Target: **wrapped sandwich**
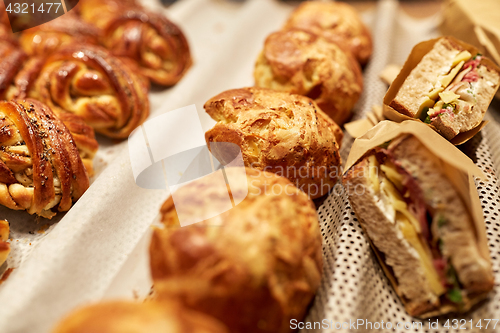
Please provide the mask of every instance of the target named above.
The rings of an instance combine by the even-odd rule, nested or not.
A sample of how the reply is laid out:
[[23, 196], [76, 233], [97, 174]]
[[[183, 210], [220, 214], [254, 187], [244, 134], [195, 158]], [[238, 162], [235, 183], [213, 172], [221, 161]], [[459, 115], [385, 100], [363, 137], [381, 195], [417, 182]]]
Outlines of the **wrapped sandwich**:
[[493, 274], [487, 245], [485, 227], [478, 195], [470, 174], [483, 174], [467, 157], [427, 126], [409, 120], [400, 124], [383, 121], [355, 142], [347, 163], [348, 170], [342, 179], [350, 201], [380, 263], [410, 316], [427, 317], [452, 312], [463, 312], [487, 296], [494, 286]]
[[500, 70], [493, 62], [481, 55], [475, 47], [464, 43], [452, 37], [443, 37], [421, 43], [414, 47], [400, 73], [389, 89], [384, 99], [384, 114], [391, 120], [400, 121], [408, 119], [418, 119], [429, 124], [444, 137], [456, 144], [463, 143], [479, 131], [482, 127], [485, 113], [500, 84]]

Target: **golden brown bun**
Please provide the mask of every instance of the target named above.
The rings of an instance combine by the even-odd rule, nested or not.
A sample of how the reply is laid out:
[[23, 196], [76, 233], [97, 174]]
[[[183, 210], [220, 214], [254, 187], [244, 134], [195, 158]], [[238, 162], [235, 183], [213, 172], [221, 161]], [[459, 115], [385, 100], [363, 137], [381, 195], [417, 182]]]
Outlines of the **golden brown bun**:
[[12, 31], [9, 20], [4, 3], [3, 1], [0, 1], [0, 40], [3, 41], [7, 41], [15, 45], [18, 45], [18, 43], [15, 36]]
[[6, 260], [10, 252], [10, 245], [7, 241], [9, 238], [10, 229], [8, 221], [4, 220], [0, 220], [0, 265], [1, 267]]
[[73, 312], [60, 322], [52, 333], [228, 333], [227, 329], [216, 320], [204, 315], [185, 308], [179, 304], [172, 302], [153, 302], [139, 303], [123, 301], [111, 301], [81, 308]]
[[[8, 42], [0, 40], [0, 71], [0, 99], [6, 100], [10, 100], [14, 99], [23, 100], [32, 95], [37, 95], [33, 92], [34, 84], [42, 69], [45, 62], [44, 57], [33, 57], [29, 58], [24, 51]], [[93, 170], [92, 161], [97, 151], [98, 146], [93, 129], [83, 122], [81, 118], [74, 114], [59, 114], [58, 118], [64, 123], [71, 133], [73, 137], [89, 176], [93, 176]]]
[[98, 132], [108, 137], [120, 139], [127, 138], [132, 131], [143, 123], [149, 114], [148, 86], [147, 82], [137, 75], [132, 69], [119, 59], [110, 54], [106, 49], [97, 46], [73, 44], [62, 48], [48, 58], [30, 94], [33, 97], [49, 105], [56, 114], [69, 113], [80, 115], [84, 121]]
[[101, 29], [101, 43], [116, 56], [129, 58], [137, 63], [141, 74], [148, 78], [155, 83], [168, 86], [176, 84], [188, 70], [192, 63], [188, 42], [179, 27], [162, 15], [147, 11], [134, 1], [110, 0], [80, 0], [79, 10], [83, 19]]
[[46, 56], [52, 53], [62, 46], [77, 42], [87, 44], [97, 44], [100, 30], [94, 26], [81, 20], [75, 13], [69, 11], [69, 13], [59, 17], [49, 22], [27, 30], [23, 31], [20, 37], [20, 45], [29, 56], [38, 55], [42, 55]]
[[15, 90], [14, 83], [16, 76], [23, 65], [28, 58], [25, 52], [17, 46], [13, 44], [8, 41], [0, 39], [0, 74], [0, 99], [5, 100], [10, 99], [10, 95], [13, 95], [12, 91]]
[[[290, 319], [301, 320], [320, 283], [322, 268], [322, 245], [317, 213], [311, 200], [286, 179], [269, 173], [246, 168], [246, 176], [241, 168], [225, 168], [233, 198], [241, 198], [248, 190], [248, 196], [233, 209], [203, 222], [180, 228], [177, 213], [171, 196], [161, 207], [161, 216], [165, 229], [155, 229], [150, 246], [151, 268], [156, 290], [160, 299], [177, 299], [189, 307], [217, 318], [226, 324], [232, 333], [290, 332]], [[194, 216], [224, 204], [228, 199], [226, 190], [217, 191], [217, 178], [214, 173], [177, 190], [175, 199], [177, 205], [182, 204], [187, 212]]]
[[31, 99], [23, 101], [0, 102], [0, 204], [15, 210], [25, 210], [29, 213], [48, 218], [53, 217], [57, 211], [68, 211], [72, 205], [86, 190], [89, 186], [89, 179], [72, 136], [66, 127], [46, 105]]
[[346, 3], [338, 2], [307, 1], [303, 3], [295, 9], [284, 26], [284, 29], [299, 28], [322, 36], [329, 41], [336, 43], [345, 49], [350, 51], [360, 64], [364, 65], [368, 62], [373, 50], [372, 40], [370, 32], [363, 22], [354, 7]]
[[344, 51], [338, 46], [314, 34], [298, 29], [275, 32], [266, 39], [264, 48], [258, 58], [254, 72], [254, 77], [256, 86], [294, 93], [312, 98], [324, 112], [332, 118], [337, 124], [341, 125], [350, 118], [352, 109], [360, 96], [363, 86], [361, 70], [359, 65], [350, 53]]
[[208, 114], [218, 122], [205, 136], [208, 146], [216, 157], [221, 156], [222, 152], [214, 150], [210, 143], [215, 142], [230, 142], [240, 146], [245, 166], [276, 173], [287, 178], [298, 187], [313, 198], [321, 197], [334, 187], [341, 174], [340, 168], [341, 162], [339, 150], [343, 135], [342, 131], [329, 117], [325, 115], [311, 99], [303, 96], [259, 88], [243, 88], [226, 91], [210, 99], [204, 106]]

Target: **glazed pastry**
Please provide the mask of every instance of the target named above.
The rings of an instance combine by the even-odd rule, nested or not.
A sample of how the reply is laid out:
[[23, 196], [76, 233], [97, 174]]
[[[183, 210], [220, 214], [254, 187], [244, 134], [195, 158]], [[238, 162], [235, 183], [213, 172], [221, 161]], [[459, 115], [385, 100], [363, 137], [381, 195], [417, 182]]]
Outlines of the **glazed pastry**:
[[6, 260], [10, 252], [10, 244], [6, 241], [10, 238], [9, 237], [10, 230], [8, 221], [4, 220], [0, 220], [0, 265], [1, 267]]
[[213, 146], [214, 142], [232, 142], [240, 147], [245, 166], [276, 173], [287, 178], [299, 188], [314, 198], [322, 197], [334, 187], [342, 173], [340, 169], [341, 163], [339, 152], [343, 134], [340, 128], [318, 108], [315, 102], [307, 97], [260, 88], [243, 88], [224, 92], [207, 101], [204, 107], [207, 112], [217, 123], [211, 130], [207, 131], [205, 137], [208, 145], [214, 155], [218, 158], [225, 153], [217, 150], [217, 145]]
[[3, 2], [0, 2], [0, 41], [8, 41], [13, 44], [16, 45], [18, 44], [12, 31], [5, 7]]
[[31, 214], [35, 214], [47, 218], [52, 218], [56, 213], [69, 210], [73, 203], [85, 192], [89, 185], [89, 179], [77, 148], [69, 131], [64, 125], [46, 105], [32, 99], [22, 101], [0, 102], [0, 145], [0, 204], [15, 210], [25, 210]]
[[322, 36], [327, 40], [335, 43], [352, 53], [353, 55], [361, 65], [365, 65], [368, 61], [372, 53], [372, 40], [370, 32], [363, 22], [354, 7], [346, 3], [340, 2], [307, 1], [303, 3], [295, 9], [285, 24], [284, 29], [299, 28]]
[[280, 31], [272, 34], [266, 39], [264, 47], [257, 61], [254, 73], [255, 82], [256, 86], [274, 89], [307, 96], [314, 100], [322, 110], [332, 118], [337, 124], [342, 125], [351, 115], [351, 111], [360, 96], [363, 86], [361, 71], [359, 65], [353, 57], [338, 46], [316, 35], [302, 30], [294, 29], [285, 31]]
[[76, 15], [71, 12], [49, 22], [33, 28], [23, 31], [20, 38], [20, 45], [29, 56], [38, 55], [42, 55], [47, 56], [62, 46], [72, 43], [94, 44], [98, 44], [99, 29], [93, 25], [85, 22]]
[[102, 30], [101, 39], [101, 44], [111, 51], [114, 55], [131, 59], [137, 63], [140, 73], [156, 84], [170, 86], [176, 84], [188, 70], [192, 63], [188, 43], [183, 33], [177, 26], [162, 15], [152, 13], [147, 11], [134, 1], [104, 0], [81, 0], [79, 8], [82, 18], [88, 22], [94, 24]]
[[[170, 197], [161, 207], [161, 217], [164, 228], [155, 228], [150, 246], [151, 268], [155, 291], [159, 299], [178, 300], [188, 307], [219, 319], [234, 333], [291, 332], [290, 323], [292, 319], [302, 320], [309, 305], [320, 283], [322, 271], [322, 252], [321, 237], [316, 210], [312, 201], [285, 178], [253, 169], [233, 168], [224, 168], [230, 186], [220, 186], [221, 173], [213, 173], [178, 189], [175, 193], [175, 201]], [[212, 218], [180, 228], [179, 209], [189, 217], [200, 218], [226, 205], [229, 200], [228, 187], [236, 206]]]
[[101, 47], [92, 45], [78, 45], [74, 44], [62, 48], [56, 53], [49, 57], [31, 91], [30, 96], [44, 102], [58, 115], [69, 113], [79, 115], [84, 121], [98, 132], [111, 138], [124, 139], [147, 118], [149, 114], [148, 83], [142, 79], [131, 69], [120, 60]]
[[[37, 95], [32, 92], [34, 83], [39, 75], [44, 63], [44, 59], [40, 57], [29, 58], [21, 49], [6, 41], [0, 41], [0, 70], [4, 75], [0, 75], [0, 100], [7, 100], [17, 99], [21, 100], [25, 99], [30, 95]], [[84, 122], [79, 116], [71, 114], [60, 114], [59, 118], [65, 125], [70, 130], [83, 162], [90, 177], [94, 174], [92, 161], [97, 151], [98, 146], [93, 129]]]
[[96, 304], [78, 309], [65, 318], [58, 324], [53, 333], [151, 333], [228, 333], [227, 329], [220, 323], [214, 319], [186, 308], [177, 303], [171, 302], [155, 302], [137, 303], [125, 301], [112, 301]]
[[9, 100], [13, 97], [18, 94], [18, 90], [15, 86], [15, 79], [18, 73], [28, 58], [28, 56], [18, 47], [8, 41], [0, 40], [0, 100]]

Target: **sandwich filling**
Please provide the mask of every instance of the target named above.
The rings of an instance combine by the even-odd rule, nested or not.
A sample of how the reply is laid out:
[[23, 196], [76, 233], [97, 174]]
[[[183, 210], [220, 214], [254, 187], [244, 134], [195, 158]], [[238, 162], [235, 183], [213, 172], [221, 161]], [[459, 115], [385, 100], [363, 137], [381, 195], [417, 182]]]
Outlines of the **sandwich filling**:
[[414, 250], [413, 255], [418, 257], [432, 293], [439, 298], [441, 303], [446, 302], [451, 302], [459, 305], [463, 304], [463, 289], [449, 258], [445, 257], [442, 252], [442, 243], [439, 229], [446, 224], [445, 216], [437, 209], [428, 207], [425, 202], [423, 193], [418, 183], [391, 155], [390, 148], [379, 147], [374, 154], [368, 157], [368, 182], [375, 195], [377, 207], [386, 215], [387, 219], [395, 224], [410, 247]]
[[439, 76], [436, 83], [422, 104], [419, 111], [421, 120], [427, 123], [431, 123], [439, 117], [448, 117], [453, 120], [456, 115], [461, 112], [468, 114], [473, 112], [477, 104], [476, 91], [478, 90], [479, 80], [487, 69], [485, 66], [481, 66], [482, 55], [478, 53], [473, 57], [469, 51], [461, 51], [452, 62], [451, 68], [449, 72]]

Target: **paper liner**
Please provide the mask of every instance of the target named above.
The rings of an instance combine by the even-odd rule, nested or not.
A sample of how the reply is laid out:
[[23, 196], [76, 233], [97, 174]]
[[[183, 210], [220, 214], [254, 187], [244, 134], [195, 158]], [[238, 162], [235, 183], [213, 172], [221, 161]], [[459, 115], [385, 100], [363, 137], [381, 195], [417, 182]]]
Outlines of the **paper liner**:
[[[400, 113], [389, 105], [394, 99], [402, 86], [404, 82], [411, 72], [420, 62], [425, 55], [431, 51], [435, 43], [441, 38], [436, 38], [417, 44], [412, 50], [399, 74], [390, 86], [383, 100], [383, 112], [385, 117], [391, 120], [398, 122], [406, 120], [412, 120], [424, 123], [419, 119], [413, 118]], [[463, 144], [479, 132], [487, 123], [483, 121], [471, 130], [459, 134], [449, 141], [456, 145]], [[473, 55], [480, 53], [479, 49], [471, 45], [450, 36], [449, 38], [455, 43], [459, 45], [465, 50], [469, 51]], [[494, 62], [487, 58], [483, 57], [480, 63], [500, 73], [500, 69]], [[433, 125], [427, 124], [430, 127], [437, 131]], [[490, 102], [493, 97], [491, 96]]]

